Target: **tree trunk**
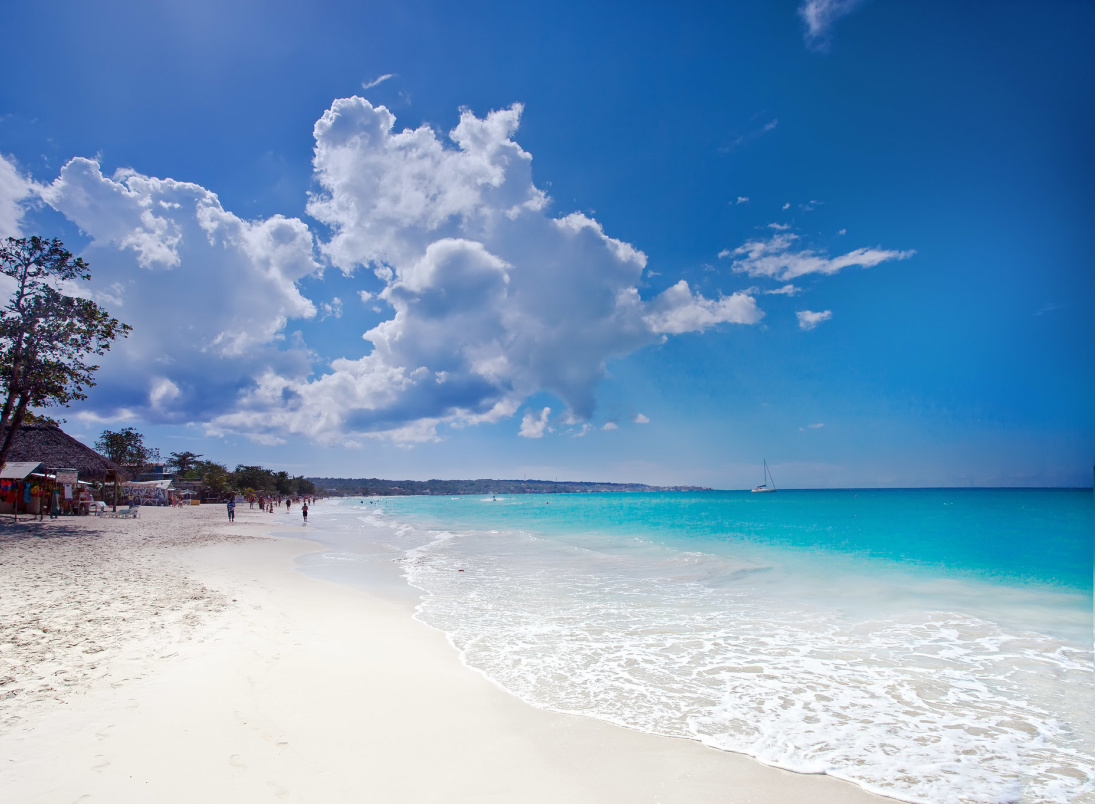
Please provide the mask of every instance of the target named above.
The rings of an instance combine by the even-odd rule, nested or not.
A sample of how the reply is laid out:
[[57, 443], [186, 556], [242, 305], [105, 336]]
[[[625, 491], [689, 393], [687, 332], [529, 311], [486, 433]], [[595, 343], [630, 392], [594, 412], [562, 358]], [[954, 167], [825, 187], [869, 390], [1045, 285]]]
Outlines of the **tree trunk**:
[[[0, 470], [6, 463], [15, 438], [25, 417], [26, 411], [29, 401], [29, 393], [25, 392], [19, 396], [19, 400], [6, 432], [3, 444], [0, 448]], [[9, 394], [9, 399], [5, 406], [5, 410], [10, 410], [10, 405], [12, 394]]]
[[[12, 353], [12, 362], [10, 375], [7, 379], [8, 394], [3, 407], [2, 413], [0, 413], [0, 434], [8, 426], [14, 402], [20, 391], [22, 384], [21, 377], [23, 362], [24, 333], [19, 331]], [[6, 451], [0, 458], [0, 468], [3, 464], [3, 460], [6, 456]]]

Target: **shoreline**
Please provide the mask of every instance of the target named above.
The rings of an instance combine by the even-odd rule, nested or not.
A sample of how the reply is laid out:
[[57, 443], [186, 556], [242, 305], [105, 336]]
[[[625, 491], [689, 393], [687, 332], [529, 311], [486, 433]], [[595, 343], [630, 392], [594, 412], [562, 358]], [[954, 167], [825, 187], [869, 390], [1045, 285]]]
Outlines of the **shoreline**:
[[[166, 577], [179, 588], [164, 598], [164, 613], [144, 612], [147, 621], [196, 605], [188, 631], [155, 628], [130, 635], [88, 677], [75, 680], [68, 693], [38, 700], [3, 699], [5, 717], [17, 708], [19, 721], [0, 728], [0, 753], [7, 758], [0, 780], [0, 797], [13, 801], [351, 801], [366, 797], [384, 801], [684, 801], [878, 802], [890, 800], [833, 777], [804, 775], [772, 768], [744, 755], [719, 751], [689, 740], [651, 735], [587, 717], [550, 712], [524, 703], [466, 664], [443, 633], [414, 619], [413, 589], [400, 577], [406, 592], [382, 581], [360, 587], [309, 575], [308, 558], [326, 549], [289, 520], [239, 508], [235, 527], [219, 520], [224, 511], [212, 506], [198, 510], [146, 509], [137, 525], [59, 523], [74, 529], [100, 531], [105, 548], [124, 549], [151, 584]], [[57, 590], [45, 565], [73, 561], [71, 543], [43, 539], [20, 543], [43, 580], [38, 592], [61, 606], [83, 586]], [[171, 527], [198, 531], [198, 537], [172, 544], [157, 538]], [[0, 539], [0, 573], [14, 572], [8, 535]], [[107, 581], [120, 599], [133, 574]]]

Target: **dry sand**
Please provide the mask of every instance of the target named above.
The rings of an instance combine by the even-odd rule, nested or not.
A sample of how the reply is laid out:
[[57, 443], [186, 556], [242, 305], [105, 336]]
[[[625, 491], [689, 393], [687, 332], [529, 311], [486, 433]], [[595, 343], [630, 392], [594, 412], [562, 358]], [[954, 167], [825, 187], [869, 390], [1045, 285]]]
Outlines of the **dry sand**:
[[482, 802], [884, 802], [838, 779], [789, 773], [688, 741], [650, 736], [589, 719], [539, 711], [511, 697], [462, 663], [443, 635], [411, 619], [413, 598], [388, 575], [366, 589], [311, 578], [296, 569], [295, 559], [319, 548], [312, 542], [262, 536], [270, 530], [303, 532], [297, 512], [288, 517], [239, 508], [233, 527], [220, 506], [145, 510], [139, 520], [75, 519], [0, 525], [0, 802]]

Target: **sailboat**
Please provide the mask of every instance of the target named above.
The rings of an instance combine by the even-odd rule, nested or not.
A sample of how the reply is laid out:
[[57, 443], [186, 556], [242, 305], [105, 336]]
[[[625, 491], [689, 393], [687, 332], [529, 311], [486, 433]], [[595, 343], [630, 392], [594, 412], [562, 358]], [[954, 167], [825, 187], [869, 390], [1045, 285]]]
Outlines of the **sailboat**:
[[777, 488], [775, 487], [774, 480], [767, 465], [766, 460], [764, 460], [764, 483], [753, 488], [752, 492], [756, 493], [767, 492], [776, 492]]

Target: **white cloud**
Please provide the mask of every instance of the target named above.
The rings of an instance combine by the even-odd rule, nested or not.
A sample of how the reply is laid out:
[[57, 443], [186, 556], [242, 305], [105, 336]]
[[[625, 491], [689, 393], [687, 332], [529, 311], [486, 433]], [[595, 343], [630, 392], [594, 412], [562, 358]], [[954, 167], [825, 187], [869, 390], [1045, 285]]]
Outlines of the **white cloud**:
[[750, 201], [749, 197], [742, 196], [738, 196], [736, 200], [736, 204], [742, 204], [747, 203]]
[[461, 427], [513, 417], [531, 395], [546, 391], [561, 400], [574, 423], [588, 422], [607, 362], [674, 335], [725, 323], [755, 324], [763, 315], [748, 292], [709, 300], [681, 281], [649, 300], [639, 294], [647, 257], [631, 245], [608, 236], [597, 221], [583, 214], [551, 215], [549, 198], [532, 182], [531, 157], [514, 140], [522, 109], [519, 104], [478, 117], [466, 110], [447, 140], [427, 126], [397, 132], [392, 112], [356, 97], [336, 101], [315, 125], [315, 191], [307, 210], [332, 233], [319, 252], [353, 284], [359, 271], [370, 270], [383, 284], [379, 292], [353, 287], [361, 301], [390, 316], [362, 334], [371, 348], [362, 358], [315, 353], [323, 338], [309, 344], [288, 326], [292, 320], [366, 316], [355, 304], [347, 311], [338, 297], [318, 307], [300, 292], [301, 279], [322, 276], [312, 235], [305, 222], [279, 216], [247, 222], [223, 208], [215, 194], [196, 184], [121, 171], [107, 178], [94, 160], [74, 158], [40, 194], [92, 239], [84, 254], [94, 273], [93, 295], [110, 302], [109, 311], [134, 327], [133, 335], [107, 355], [90, 407], [103, 418], [131, 410], [150, 421], [205, 422], [209, 434], [240, 434], [269, 444], [295, 433], [334, 445], [375, 437], [408, 444], [438, 439], [438, 426]]
[[341, 318], [343, 313], [343, 305], [340, 298], [334, 297], [330, 303], [324, 302], [319, 305], [319, 320], [322, 321], [331, 318]]
[[754, 298], [742, 292], [715, 300], [693, 295], [686, 281], [681, 279], [677, 284], [666, 290], [648, 305], [650, 311], [644, 316], [644, 320], [653, 332], [668, 334], [679, 334], [687, 332], [701, 331], [721, 323], [754, 324], [765, 315], [757, 306]]
[[790, 202], [785, 202], [781, 209], [785, 211], [789, 209], [791, 205]]
[[527, 410], [522, 420], [519, 432], [520, 437], [535, 439], [542, 438], [545, 432], [552, 432], [548, 424], [551, 411], [551, 407], [544, 407], [538, 414], [531, 410]]
[[618, 424], [614, 421], [608, 421], [603, 425], [602, 430], [607, 431], [618, 430]]
[[371, 81], [362, 83], [362, 89], [367, 90], [373, 88], [386, 81], [395, 77], [395, 74], [384, 74]]
[[846, 235], [847, 231], [846, 228], [842, 228], [838, 231], [838, 235], [842, 236]]
[[808, 424], [805, 429], [817, 430], [825, 427], [824, 423], [819, 422], [819, 423]]
[[23, 237], [21, 226], [26, 204], [34, 193], [34, 185], [30, 180], [21, 175], [13, 162], [0, 155], [0, 239], [11, 237]]
[[763, 292], [767, 295], [779, 295], [794, 296], [803, 292], [802, 289], [792, 284], [786, 284], [778, 288], [764, 291]]
[[[279, 348], [288, 320], [315, 316], [315, 306], [298, 291], [297, 282], [320, 268], [313, 257], [313, 238], [304, 222], [279, 216], [247, 222], [224, 210], [216, 196], [199, 185], [120, 171], [112, 179], [103, 176], [97, 163], [79, 157], [68, 162], [57, 179], [40, 190], [43, 199], [78, 225], [93, 240], [81, 255], [90, 263], [93, 279], [91, 295], [135, 330], [128, 339], [118, 342], [103, 360], [95, 394], [87, 404], [97, 405], [97, 414], [113, 418], [118, 410], [137, 411], [151, 421], [204, 421], [233, 407], [241, 390], [252, 384], [254, 374], [269, 370], [302, 377], [310, 371], [307, 355], [298, 348]], [[146, 383], [150, 372], [160, 379], [151, 393]]]
[[805, 36], [807, 44], [812, 48], [822, 50], [828, 47], [831, 30], [835, 22], [851, 13], [861, 4], [864, 0], [804, 0], [798, 9], [798, 13], [805, 25]]
[[817, 312], [806, 310], [796, 312], [797, 317], [800, 329], [807, 331], [811, 330], [820, 324], [832, 318], [832, 312], [828, 310]]
[[367, 267], [386, 285], [377, 296], [391, 306], [393, 316], [363, 334], [374, 350], [359, 360], [333, 360], [330, 372], [307, 382], [264, 377], [235, 414], [217, 419], [215, 426], [238, 432], [295, 431], [330, 442], [346, 432], [396, 439], [424, 437], [431, 438], [437, 425], [465, 426], [512, 416], [530, 395], [544, 390], [560, 398], [576, 421], [585, 421], [593, 413], [595, 392], [609, 359], [630, 353], [668, 334], [702, 330], [721, 322], [753, 323], [763, 315], [745, 294], [709, 301], [680, 282], [648, 302], [637, 292], [647, 258], [633, 246], [607, 236], [597, 221], [578, 213], [552, 218], [547, 196], [531, 182], [531, 157], [513, 139], [521, 114], [520, 104], [478, 118], [465, 110], [446, 144], [429, 126], [396, 132], [392, 113], [361, 98], [337, 100], [316, 125], [315, 169], [320, 191], [310, 199], [309, 212], [333, 231], [323, 253], [348, 277]]
[[737, 257], [732, 266], [733, 271], [756, 277], [766, 277], [785, 281], [813, 273], [828, 275], [834, 274], [847, 267], [872, 267], [887, 261], [908, 259], [916, 254], [914, 250], [901, 251], [876, 248], [860, 248], [835, 257], [830, 257], [814, 250], [793, 248], [799, 237], [792, 233], [778, 233], [767, 239], [749, 241], [733, 251], [724, 250], [719, 257]]
[[638, 424], [645, 424], [650, 422], [650, 419], [642, 413], [637, 413], [634, 418], [633, 421]]
[[[733, 132], [730, 141], [716, 149], [721, 153], [730, 153], [742, 146], [752, 142], [778, 127], [779, 122], [778, 119], [773, 119], [758, 127], [754, 127], [746, 133]], [[740, 197], [737, 203], [744, 203], [749, 201], [749, 197]], [[751, 122], [755, 120], [760, 115], [756, 115], [752, 118]]]
[[158, 377], [153, 379], [152, 386], [149, 395], [149, 401], [152, 407], [157, 408], [163, 408], [172, 401], [180, 396], [181, 392], [178, 386], [172, 381], [165, 377]]
[[773, 222], [768, 224], [768, 228], [778, 231], [786, 231], [791, 228], [790, 224], [780, 223]]

